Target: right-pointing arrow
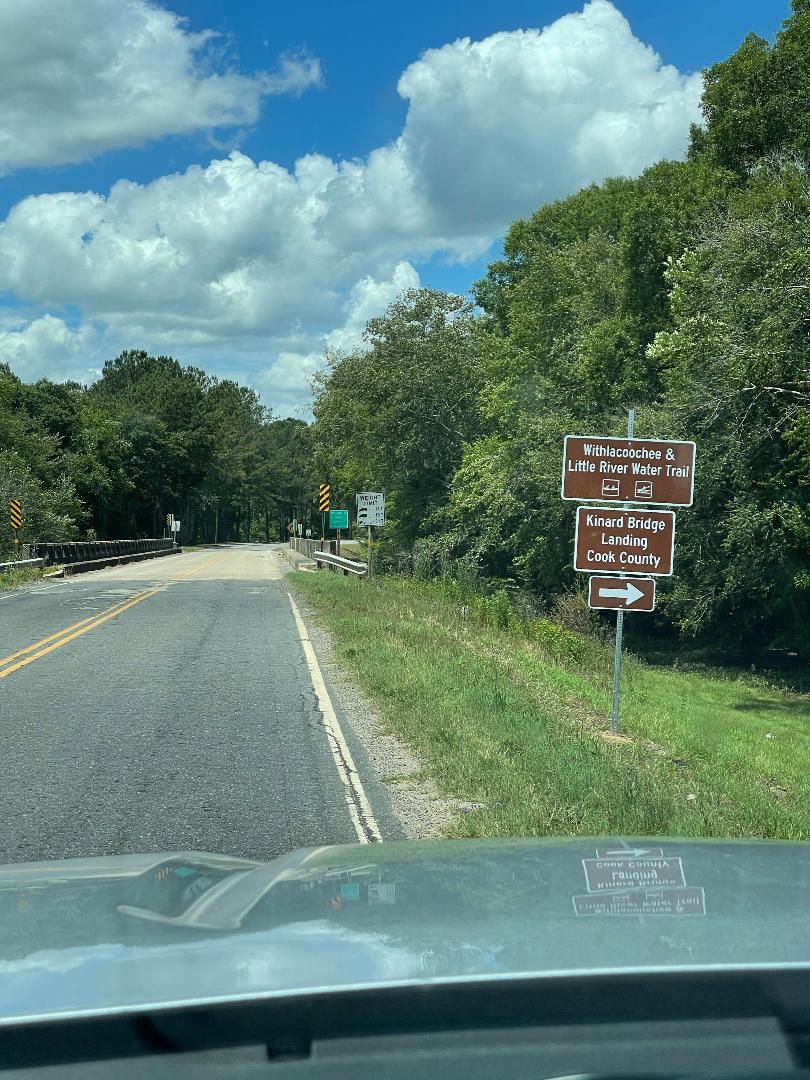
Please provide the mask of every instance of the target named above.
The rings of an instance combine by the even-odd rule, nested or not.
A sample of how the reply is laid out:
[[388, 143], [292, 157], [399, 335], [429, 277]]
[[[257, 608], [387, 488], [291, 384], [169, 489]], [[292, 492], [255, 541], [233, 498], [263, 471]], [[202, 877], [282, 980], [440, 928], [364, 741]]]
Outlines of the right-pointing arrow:
[[605, 851], [603, 857], [622, 858], [628, 858], [635, 859], [643, 857], [652, 857], [659, 858], [663, 857], [662, 849], [646, 848], [624, 848]]
[[616, 588], [609, 588], [599, 587], [599, 597], [614, 597], [623, 599], [628, 607], [644, 596], [644, 592], [635, 586], [632, 581], [627, 581], [625, 588], [620, 589]]

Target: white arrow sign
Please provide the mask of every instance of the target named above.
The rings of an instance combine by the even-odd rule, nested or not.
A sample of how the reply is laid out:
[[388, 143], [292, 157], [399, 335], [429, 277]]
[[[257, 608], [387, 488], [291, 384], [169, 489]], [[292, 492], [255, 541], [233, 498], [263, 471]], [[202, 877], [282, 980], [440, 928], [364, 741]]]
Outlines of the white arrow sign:
[[628, 581], [623, 589], [599, 587], [599, 596], [604, 598], [613, 597], [624, 599], [628, 607], [645, 595], [643, 591], [638, 589], [631, 581]]

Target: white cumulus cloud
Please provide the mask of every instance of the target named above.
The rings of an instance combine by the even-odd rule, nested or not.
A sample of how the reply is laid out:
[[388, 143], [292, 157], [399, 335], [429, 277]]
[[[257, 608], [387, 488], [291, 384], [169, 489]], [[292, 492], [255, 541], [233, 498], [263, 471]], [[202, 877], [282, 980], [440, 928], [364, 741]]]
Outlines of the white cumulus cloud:
[[564, 16], [546, 28], [497, 33], [479, 42], [463, 39], [428, 52], [402, 74], [398, 92], [409, 101], [408, 117], [397, 147], [412, 186], [423, 195], [436, 234], [477, 237], [502, 230], [505, 223], [536, 208], [542, 202], [562, 197], [583, 185], [615, 174], [634, 175], [661, 157], [680, 157], [685, 150], [690, 122], [698, 118], [702, 77], [682, 74], [635, 37], [627, 20], [608, 0], [591, 0], [581, 12]]
[[0, 0], [0, 174], [22, 167], [77, 162], [116, 147], [139, 145], [159, 137], [254, 123], [263, 97], [321, 85], [322, 76], [318, 60], [307, 55], [282, 57], [278, 71], [241, 75], [217, 56], [222, 41], [213, 31], [190, 32], [176, 14], [148, 0]]
[[76, 380], [82, 382], [92, 381], [99, 373], [98, 351], [100, 346], [98, 330], [87, 324], [72, 329], [63, 319], [48, 314], [17, 326], [9, 320], [9, 328], [0, 327], [0, 363], [6, 363], [22, 380], [29, 381], [44, 377]]
[[[165, 352], [213, 366], [223, 358], [249, 372], [272, 404], [303, 402], [324, 347], [347, 348], [357, 341], [365, 321], [418, 279], [413, 263], [435, 256], [462, 260], [482, 254], [513, 219], [606, 175], [634, 175], [658, 159], [683, 155], [690, 123], [699, 117], [700, 76], [679, 73], [634, 36], [627, 21], [608, 0], [591, 0], [580, 12], [563, 17], [545, 29], [502, 32], [478, 42], [463, 39], [426, 53], [403, 72], [398, 89], [409, 105], [400, 136], [361, 159], [337, 162], [314, 152], [299, 159], [292, 170], [235, 151], [225, 158], [141, 185], [122, 179], [107, 193], [67, 192], [30, 197], [15, 206], [0, 227], [0, 286], [43, 311], [70, 305], [109, 330], [109, 340]], [[171, 34], [187, 34], [173, 22]]]
[[343, 307], [343, 322], [318, 338], [315, 342], [310, 340], [308, 351], [281, 350], [270, 367], [260, 370], [252, 380], [280, 412], [296, 411], [307, 398], [314, 374], [323, 369], [325, 352], [348, 352], [364, 345], [363, 335], [367, 321], [380, 313], [406, 289], [420, 288], [419, 275], [410, 263], [403, 261], [395, 266], [390, 278], [381, 282], [367, 275], [353, 286]]

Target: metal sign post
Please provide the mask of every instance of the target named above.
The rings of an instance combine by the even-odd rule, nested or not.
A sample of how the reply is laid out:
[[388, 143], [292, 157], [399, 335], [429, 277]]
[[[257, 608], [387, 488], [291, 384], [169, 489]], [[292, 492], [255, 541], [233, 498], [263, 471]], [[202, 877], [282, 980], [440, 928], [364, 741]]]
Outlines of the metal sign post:
[[[621, 668], [624, 609], [620, 608], [617, 612], [616, 621], [614, 659], [611, 719], [611, 732], [615, 734], [618, 730], [618, 722], [620, 706]], [[627, 435], [628, 440], [633, 437], [634, 429], [635, 410], [631, 408], [628, 412]], [[629, 508], [629, 504], [625, 504], [625, 508]]]

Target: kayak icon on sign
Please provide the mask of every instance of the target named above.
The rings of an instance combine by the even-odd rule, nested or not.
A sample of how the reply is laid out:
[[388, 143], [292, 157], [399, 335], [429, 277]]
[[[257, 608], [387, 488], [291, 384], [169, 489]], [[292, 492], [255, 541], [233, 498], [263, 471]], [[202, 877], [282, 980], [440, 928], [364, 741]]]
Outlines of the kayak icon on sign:
[[652, 481], [640, 480], [635, 482], [635, 499], [652, 499], [653, 495], [653, 486]]
[[618, 479], [603, 479], [601, 489], [602, 496], [606, 498], [618, 498], [620, 495], [620, 484]]

